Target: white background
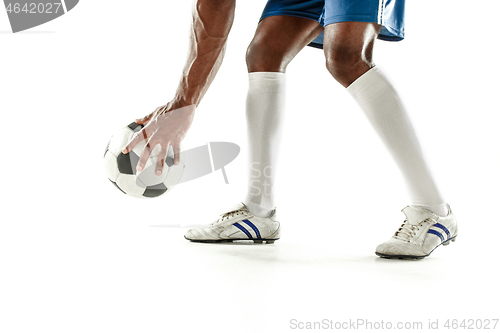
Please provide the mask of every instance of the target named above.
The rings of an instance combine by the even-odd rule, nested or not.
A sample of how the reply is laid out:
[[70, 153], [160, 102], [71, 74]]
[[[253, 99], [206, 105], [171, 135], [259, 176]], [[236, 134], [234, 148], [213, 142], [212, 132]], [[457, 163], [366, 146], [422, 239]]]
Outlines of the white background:
[[307, 48], [288, 66], [288, 106], [276, 197], [283, 230], [282, 239], [273, 245], [214, 245], [188, 243], [183, 237], [187, 225], [210, 223], [228, 207], [242, 200], [246, 189], [246, 132], [244, 106], [247, 85], [245, 51], [252, 37], [265, 1], [239, 1], [224, 64], [199, 109], [184, 144], [185, 150], [213, 141], [231, 141], [243, 148], [239, 157], [226, 168], [230, 184], [225, 185], [220, 171], [178, 187], [160, 199], [142, 200], [126, 197], [110, 184], [103, 171], [103, 154], [106, 143], [115, 130], [171, 100], [186, 56], [191, 6], [188, 1], [82, 1], [65, 16], [25, 32], [12, 35], [5, 11], [0, 10], [0, 107], [2, 118], [0, 257], [0, 332], [197, 332], [216, 329], [221, 332], [290, 332], [290, 320], [306, 321], [367, 319], [373, 322], [421, 321], [426, 329], [429, 320], [438, 320], [441, 327], [447, 319], [498, 319], [498, 218], [500, 147], [496, 21], [500, 7], [498, 0], [407, 2], [407, 37], [402, 43], [376, 42], [375, 61], [395, 83], [407, 106], [434, 175], [458, 219], [460, 231], [457, 243], [437, 249], [429, 258], [418, 261], [383, 260], [374, 255], [375, 246], [389, 238], [405, 218], [400, 210], [409, 203], [406, 188], [395, 164], [349, 95], [326, 72], [322, 50]]

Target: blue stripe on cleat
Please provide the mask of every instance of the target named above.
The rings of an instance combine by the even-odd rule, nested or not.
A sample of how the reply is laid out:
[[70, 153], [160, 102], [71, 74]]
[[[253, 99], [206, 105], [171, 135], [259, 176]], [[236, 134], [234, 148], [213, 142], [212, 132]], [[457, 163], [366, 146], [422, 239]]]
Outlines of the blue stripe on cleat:
[[437, 236], [442, 240], [440, 241], [444, 241], [444, 239], [443, 235], [439, 232], [432, 229], [430, 229], [429, 228], [428, 233], [433, 234]]
[[254, 231], [256, 233], [257, 239], [260, 239], [261, 237], [260, 233], [258, 229], [253, 223], [248, 220], [243, 220], [243, 222], [250, 226]]
[[439, 223], [434, 224], [433, 226], [441, 229], [446, 233], [447, 237], [447, 239], [450, 238], [450, 233], [448, 229], [443, 225]]
[[246, 235], [249, 239], [253, 239], [251, 235], [243, 226], [238, 223], [234, 223], [233, 225], [239, 229], [246, 234]]

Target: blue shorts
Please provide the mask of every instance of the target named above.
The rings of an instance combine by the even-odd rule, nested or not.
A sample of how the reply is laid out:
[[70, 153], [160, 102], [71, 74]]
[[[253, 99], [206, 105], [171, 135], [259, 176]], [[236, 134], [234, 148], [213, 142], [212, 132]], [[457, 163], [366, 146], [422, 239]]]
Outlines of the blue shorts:
[[[267, 3], [262, 15], [261, 20], [267, 17], [281, 15], [301, 17], [318, 21], [323, 27], [330, 24], [349, 21], [356, 22], [369, 22], [381, 24], [382, 28], [378, 38], [383, 40], [392, 41], [401, 41], [404, 37], [404, 18], [405, 0], [269, 0]], [[323, 48], [323, 32], [308, 46]]]

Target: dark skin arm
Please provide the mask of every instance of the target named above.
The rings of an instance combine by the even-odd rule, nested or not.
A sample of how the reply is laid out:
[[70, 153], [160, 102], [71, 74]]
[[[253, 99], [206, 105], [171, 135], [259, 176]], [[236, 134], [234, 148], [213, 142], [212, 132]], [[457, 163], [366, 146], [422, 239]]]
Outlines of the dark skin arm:
[[135, 135], [122, 151], [127, 154], [140, 142], [145, 139], [148, 141], [138, 162], [137, 170], [142, 171], [154, 147], [159, 144], [161, 148], [156, 169], [157, 175], [162, 173], [168, 148], [171, 144], [175, 154], [174, 163], [178, 165], [180, 158], [180, 145], [193, 121], [195, 108], [198, 106], [216, 75], [223, 59], [227, 39], [234, 19], [235, 5], [235, 0], [197, 0], [193, 12], [188, 57], [182, 73], [181, 79], [174, 97], [170, 102], [142, 118], [135, 121], [146, 126]]

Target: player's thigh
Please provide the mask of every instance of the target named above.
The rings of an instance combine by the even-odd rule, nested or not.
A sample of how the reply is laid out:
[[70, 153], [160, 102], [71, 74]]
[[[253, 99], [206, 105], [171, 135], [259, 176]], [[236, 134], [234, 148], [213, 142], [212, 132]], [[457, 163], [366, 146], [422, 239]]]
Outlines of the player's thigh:
[[288, 64], [297, 54], [323, 31], [323, 27], [316, 20], [300, 17], [281, 15], [265, 17], [259, 24], [253, 39], [250, 44], [247, 51], [247, 64], [249, 72], [268, 71], [284, 72]]

